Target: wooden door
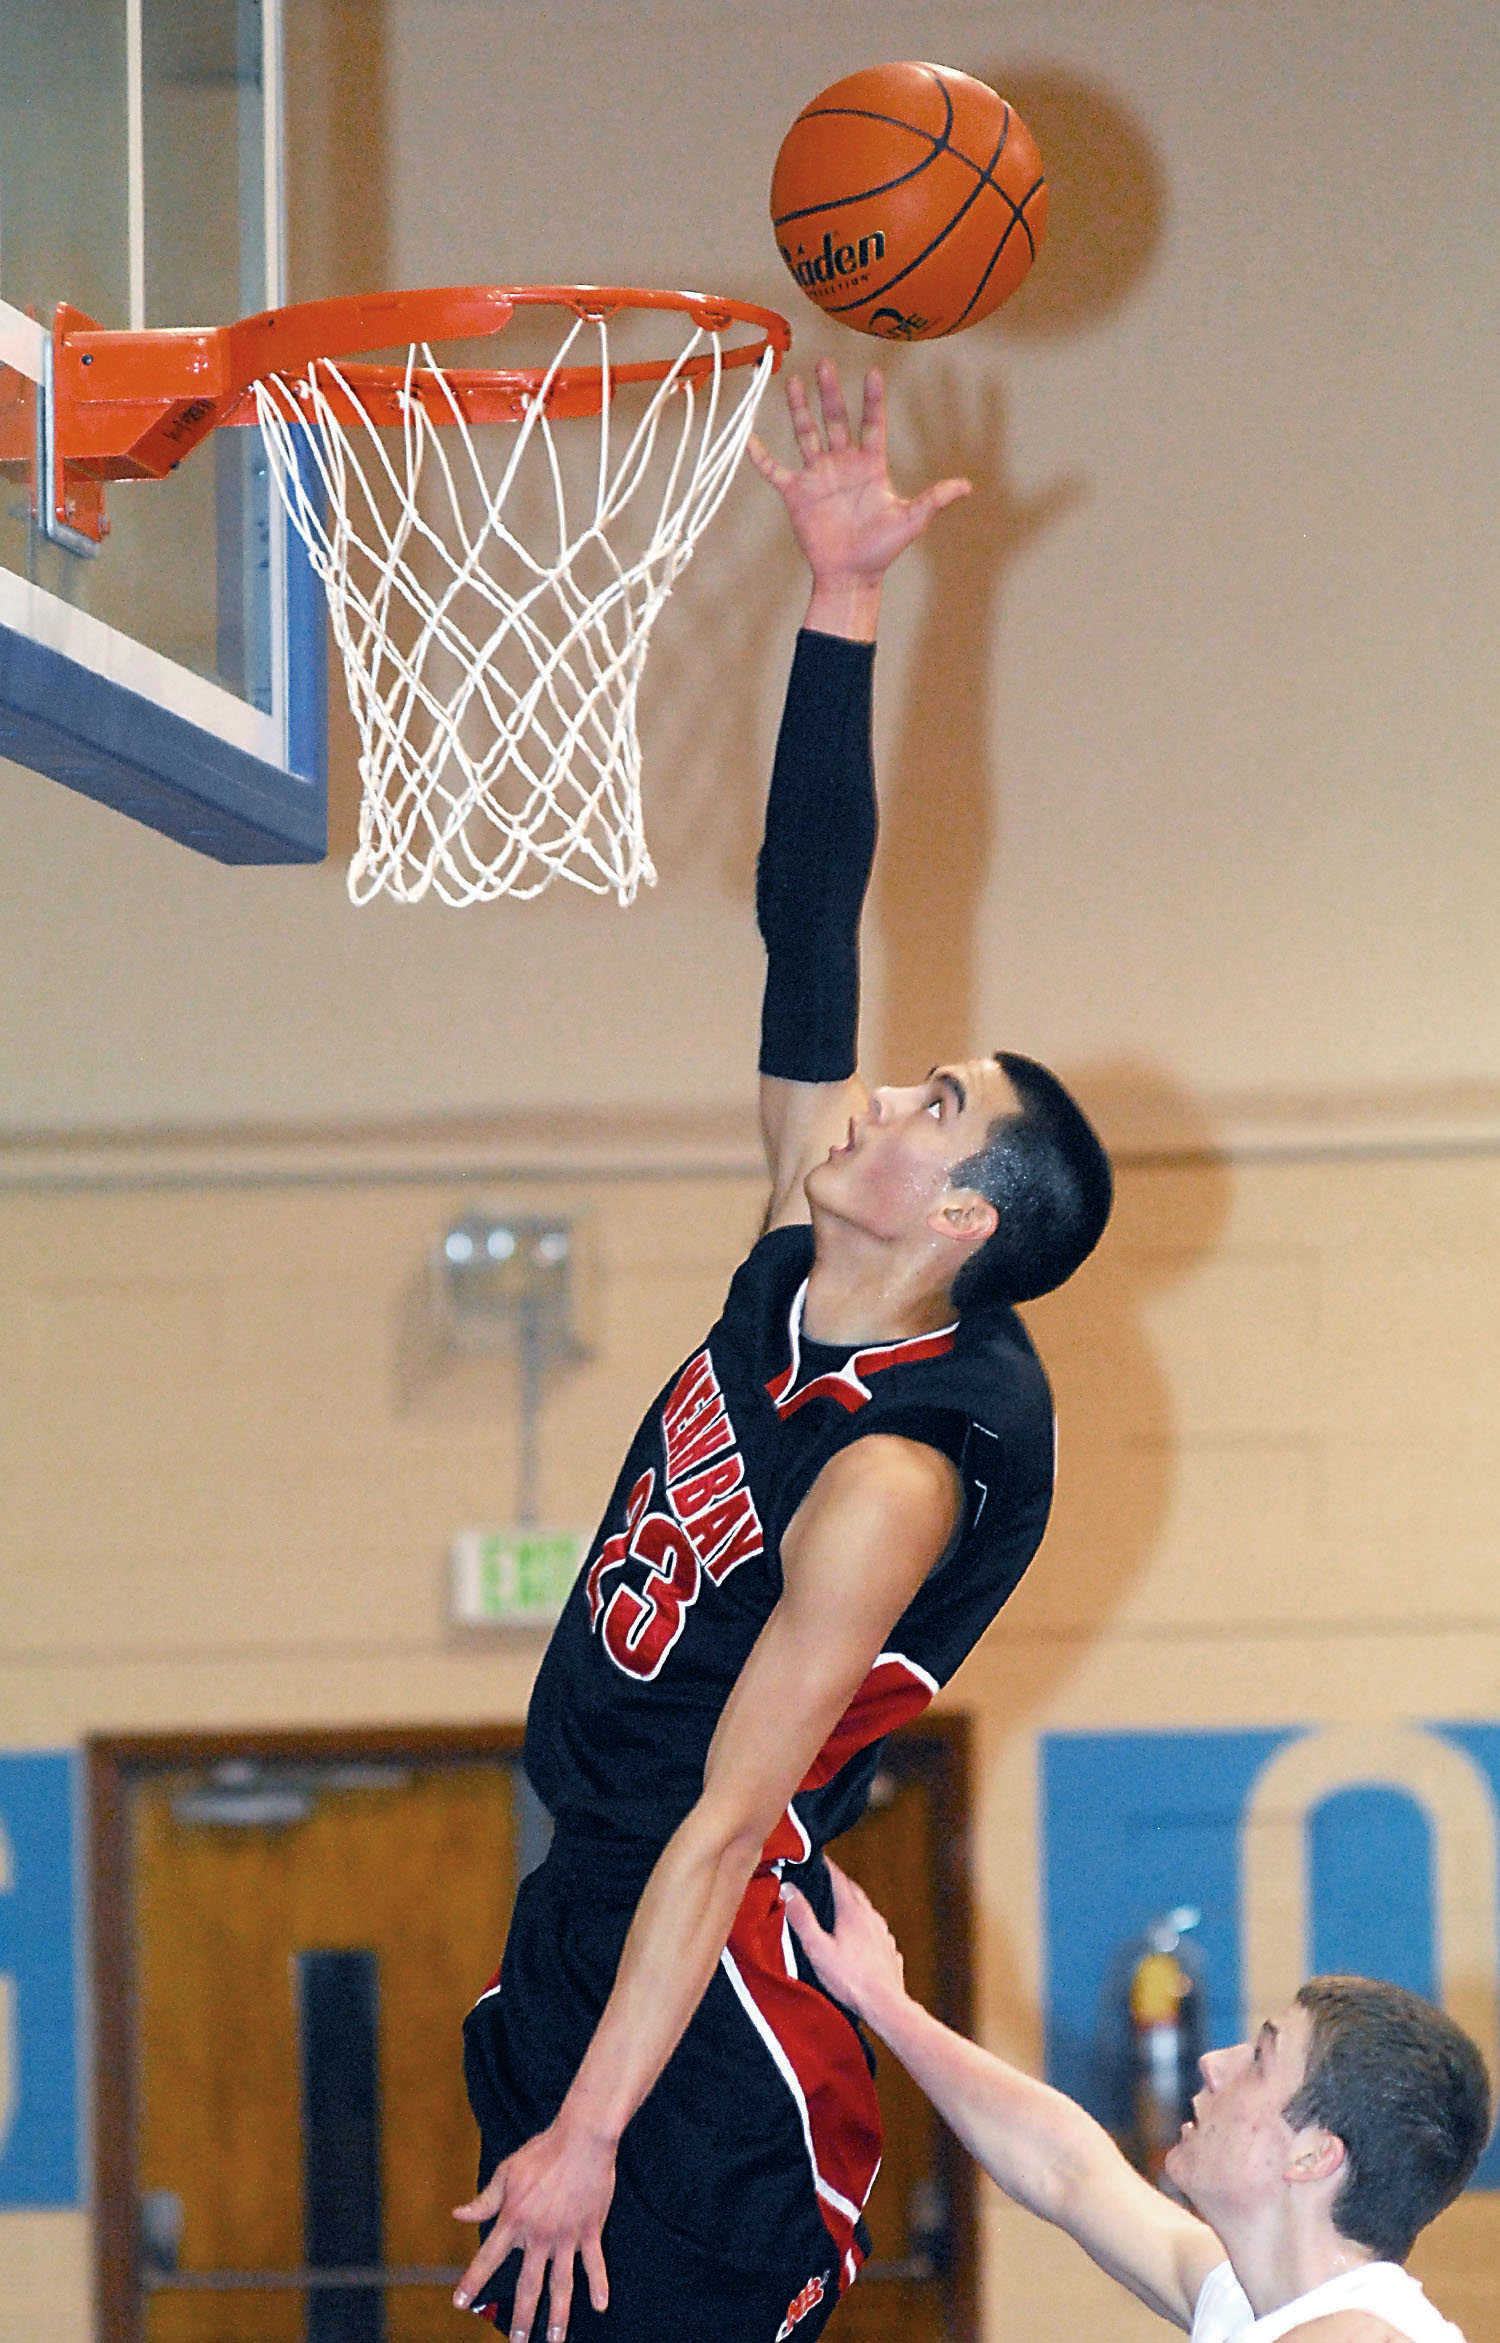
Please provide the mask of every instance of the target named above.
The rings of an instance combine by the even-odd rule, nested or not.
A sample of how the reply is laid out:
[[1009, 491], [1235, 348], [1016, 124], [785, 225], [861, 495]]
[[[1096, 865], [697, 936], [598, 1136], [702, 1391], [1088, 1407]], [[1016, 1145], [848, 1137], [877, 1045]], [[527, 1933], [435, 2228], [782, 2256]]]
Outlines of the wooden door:
[[[975, 2333], [975, 2193], [972, 2167], [916, 2085], [890, 2053], [878, 2048], [877, 2082], [886, 2134], [884, 2157], [866, 2215], [875, 2248], [870, 2262], [828, 2329], [842, 2343], [966, 2343]], [[969, 2029], [966, 1821], [961, 1720], [935, 1719], [899, 1734], [889, 1742], [867, 1814], [829, 1852], [865, 1890], [892, 1926], [903, 1955], [907, 1982], [913, 1995], [962, 2030]]]
[[[347, 1950], [372, 1955], [377, 1971], [383, 2262], [393, 2270], [456, 2270], [472, 2239], [449, 2214], [473, 2189], [475, 2134], [463, 2093], [459, 2049], [461, 2017], [498, 1964], [518, 1870], [518, 1828], [511, 1754], [445, 1733], [441, 1755], [391, 1734], [261, 1738], [246, 1752], [267, 1780], [316, 1777], [305, 1815], [278, 1825], [216, 1827], [194, 1818], [190, 1795], [223, 1768], [226, 1744], [98, 1743], [93, 1754], [99, 2064], [95, 2074], [101, 2334], [110, 2343], [304, 2343], [308, 2317], [303, 2293], [165, 2284], [138, 2294], [134, 2226], [138, 2199], [181, 2202], [180, 2275], [295, 2270], [304, 2261], [303, 2166], [295, 1966], [299, 1953]], [[875, 2258], [833, 2323], [842, 2343], [970, 2343], [975, 2331], [973, 2180], [969, 2165], [899, 2066], [883, 2053], [878, 2074], [888, 2142], [869, 2212]], [[833, 1851], [892, 1920], [913, 1990], [952, 2024], [969, 2027], [964, 1721], [937, 1717], [893, 1738], [868, 1816]], [[385, 2289], [385, 2343], [433, 2343], [456, 2332], [447, 2283]]]
[[[450, 2218], [475, 2184], [475, 2134], [461, 2079], [459, 2031], [464, 2014], [497, 1965], [515, 1887], [512, 1772], [501, 1764], [394, 1767], [365, 1768], [366, 1786], [351, 1786], [359, 1769], [328, 1769], [302, 1820], [274, 1825], [192, 1820], [203, 1773], [159, 1775], [137, 1786], [133, 1818], [138, 2014], [138, 2189], [181, 2202], [180, 2273], [292, 2272], [304, 2261], [303, 2171], [296, 1963], [302, 1952], [359, 1949], [374, 1956], [379, 1983], [378, 2069], [384, 2261], [395, 2269], [459, 2267], [474, 2236]], [[307, 2299], [297, 2291], [205, 2291], [165, 2284], [146, 2295], [146, 2343], [303, 2343]], [[393, 2286], [385, 2292], [385, 2343], [423, 2343], [455, 2333], [447, 2284]]]

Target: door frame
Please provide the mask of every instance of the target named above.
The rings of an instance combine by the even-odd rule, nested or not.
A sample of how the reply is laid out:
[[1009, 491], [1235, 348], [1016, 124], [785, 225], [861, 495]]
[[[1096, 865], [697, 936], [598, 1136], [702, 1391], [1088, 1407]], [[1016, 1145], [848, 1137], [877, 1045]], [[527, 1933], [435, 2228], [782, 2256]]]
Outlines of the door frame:
[[[89, 1901], [91, 1926], [93, 2252], [98, 2343], [142, 2343], [136, 2266], [136, 2021], [129, 1795], [137, 1778], [242, 1759], [326, 1765], [384, 1758], [414, 1763], [517, 1758], [524, 1739], [521, 1725], [472, 1724], [220, 1730], [96, 1736], [86, 1742]], [[935, 2014], [966, 2037], [972, 2033], [972, 1911], [969, 1852], [971, 1727], [966, 1713], [942, 1710], [901, 1728], [902, 1770], [923, 1775], [932, 1798], [939, 1955]], [[952, 2260], [944, 2283], [952, 2343], [977, 2343], [977, 2195], [974, 2165], [945, 2126], [939, 2124], [940, 2153], [951, 2212]]]
[[[936, 1912], [936, 1954], [932, 2013], [967, 2041], [973, 2039], [972, 1771], [972, 1725], [967, 1711], [930, 1711], [889, 1735], [884, 1759], [902, 1779], [921, 1778], [928, 1791], [933, 1819], [932, 1851]], [[944, 2310], [950, 2343], [979, 2343], [978, 2166], [940, 2115], [935, 2114], [934, 2151], [949, 2210], [949, 2261], [943, 2277]]]

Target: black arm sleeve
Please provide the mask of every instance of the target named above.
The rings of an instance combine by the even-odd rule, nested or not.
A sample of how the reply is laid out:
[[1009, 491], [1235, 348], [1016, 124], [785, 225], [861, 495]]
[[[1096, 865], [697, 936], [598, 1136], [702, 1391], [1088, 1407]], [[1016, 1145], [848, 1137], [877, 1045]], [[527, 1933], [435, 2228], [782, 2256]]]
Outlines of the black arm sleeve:
[[760, 1058], [761, 1074], [807, 1083], [840, 1082], [855, 1072], [859, 1000], [859, 921], [874, 857], [876, 826], [871, 720], [874, 645], [803, 630], [798, 638], [777, 746], [757, 875], [757, 918], [768, 956]]

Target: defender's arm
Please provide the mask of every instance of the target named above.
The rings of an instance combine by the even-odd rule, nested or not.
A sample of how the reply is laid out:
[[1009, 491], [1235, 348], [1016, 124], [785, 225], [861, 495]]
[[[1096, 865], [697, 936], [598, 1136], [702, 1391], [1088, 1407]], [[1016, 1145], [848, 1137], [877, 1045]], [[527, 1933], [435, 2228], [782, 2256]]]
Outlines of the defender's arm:
[[1226, 2254], [1208, 2225], [1159, 2193], [1131, 2168], [1108, 2135], [1080, 2105], [953, 2033], [906, 1993], [900, 1955], [883, 1920], [858, 1887], [831, 1864], [836, 1904], [836, 1932], [824, 1933], [804, 1898], [789, 1887], [784, 1894], [793, 1926], [827, 1987], [861, 2015], [901, 2061], [984, 2169], [1013, 2200], [1072, 2235], [1096, 2263], [1162, 2316], [1187, 2329], [1202, 2282]]

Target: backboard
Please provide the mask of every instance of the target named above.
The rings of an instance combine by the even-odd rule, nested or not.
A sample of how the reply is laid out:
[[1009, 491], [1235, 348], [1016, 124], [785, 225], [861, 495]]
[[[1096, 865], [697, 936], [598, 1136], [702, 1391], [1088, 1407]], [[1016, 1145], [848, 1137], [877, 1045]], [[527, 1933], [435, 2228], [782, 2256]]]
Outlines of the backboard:
[[[0, 752], [225, 863], [316, 861], [326, 852], [324, 597], [273, 495], [258, 431], [220, 429], [165, 481], [113, 481], [106, 492], [109, 533], [98, 548], [57, 542], [38, 527], [28, 484], [0, 477]], [[218, 325], [284, 301], [281, 0], [4, 0], [4, 72], [0, 76], [0, 400], [30, 411], [37, 401], [52, 310], [66, 301], [104, 327]]]

